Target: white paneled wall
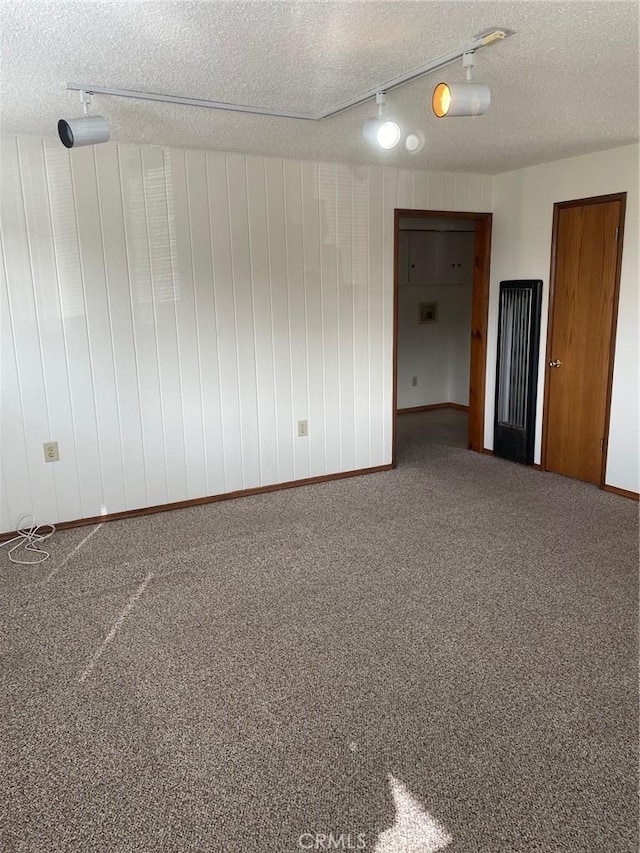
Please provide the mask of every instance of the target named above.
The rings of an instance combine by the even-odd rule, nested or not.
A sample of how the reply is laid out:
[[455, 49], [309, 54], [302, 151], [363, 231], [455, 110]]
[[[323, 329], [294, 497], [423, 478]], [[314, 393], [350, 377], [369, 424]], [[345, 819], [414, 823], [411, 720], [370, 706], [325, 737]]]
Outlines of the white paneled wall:
[[[3, 136], [1, 172], [2, 324], [1, 378], [2, 530], [14, 529], [21, 516], [32, 512], [45, 522], [70, 520], [389, 463], [391, 459], [394, 208], [490, 210], [491, 178], [267, 159], [221, 153], [109, 144], [66, 151], [57, 140]], [[61, 461], [45, 465], [42, 443], [58, 441]], [[308, 419], [309, 436], [297, 438], [296, 421]]]

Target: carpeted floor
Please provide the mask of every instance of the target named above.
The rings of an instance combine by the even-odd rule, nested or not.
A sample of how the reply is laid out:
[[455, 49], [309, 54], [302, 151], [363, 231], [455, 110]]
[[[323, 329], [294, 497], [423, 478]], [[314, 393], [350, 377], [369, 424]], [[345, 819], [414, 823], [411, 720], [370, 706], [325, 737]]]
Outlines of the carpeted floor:
[[403, 438], [405, 445], [410, 444], [415, 446], [425, 443], [431, 443], [467, 449], [468, 445], [468, 412], [450, 408], [444, 408], [415, 413], [404, 413], [398, 416], [399, 435]]
[[294, 853], [299, 850], [364, 849], [378, 853], [434, 853], [438, 850], [479, 852], [634, 853], [637, 849], [637, 644], [638, 506], [584, 484], [417, 438], [410, 421], [400, 420], [400, 464], [396, 471], [55, 534], [50, 561], [37, 568], [10, 566], [1, 550], [3, 683], [1, 848], [10, 851]]

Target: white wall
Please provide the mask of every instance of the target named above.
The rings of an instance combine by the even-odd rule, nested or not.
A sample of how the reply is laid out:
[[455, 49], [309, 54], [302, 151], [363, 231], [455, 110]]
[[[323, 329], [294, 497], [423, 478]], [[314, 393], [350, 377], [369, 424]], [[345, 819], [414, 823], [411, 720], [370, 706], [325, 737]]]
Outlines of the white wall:
[[449, 402], [469, 406], [471, 325], [473, 284], [468, 285], [450, 286], [446, 293], [443, 304], [449, 313], [450, 318], [450, 330], [448, 356]]
[[539, 278], [544, 282], [535, 460], [540, 461], [542, 412], [546, 343], [553, 208], [555, 202], [626, 191], [627, 200], [616, 346], [606, 484], [636, 492], [640, 491], [640, 458], [638, 422], [639, 412], [639, 366], [638, 333], [640, 316], [639, 301], [638, 209], [640, 148], [636, 145], [555, 162], [495, 176], [493, 184], [494, 207], [485, 430], [485, 446], [493, 448], [493, 414], [495, 379], [498, 289], [500, 280], [514, 278]]
[[[471, 312], [472, 302], [472, 269], [469, 270], [469, 282], [465, 284], [409, 284], [408, 240], [401, 238], [399, 250], [398, 335], [398, 408], [406, 408], [448, 402], [469, 405]], [[431, 324], [418, 323], [420, 302], [438, 302], [438, 322]], [[435, 239], [445, 241], [444, 232], [431, 233], [430, 249]], [[469, 233], [468, 238], [472, 247], [475, 234]], [[414, 387], [411, 382], [415, 375], [418, 384]], [[412, 240], [421, 239], [414, 232]]]
[[[491, 210], [491, 178], [481, 176], [425, 173], [112, 144], [66, 151], [57, 140], [8, 136], [2, 140], [0, 229], [2, 256], [1, 446], [2, 476], [0, 530], [13, 530], [22, 514], [34, 512], [40, 520], [57, 522], [390, 463], [391, 451], [394, 208]], [[44, 464], [42, 442], [58, 440], [61, 462]], [[295, 422], [309, 419], [309, 438], [296, 438]]]

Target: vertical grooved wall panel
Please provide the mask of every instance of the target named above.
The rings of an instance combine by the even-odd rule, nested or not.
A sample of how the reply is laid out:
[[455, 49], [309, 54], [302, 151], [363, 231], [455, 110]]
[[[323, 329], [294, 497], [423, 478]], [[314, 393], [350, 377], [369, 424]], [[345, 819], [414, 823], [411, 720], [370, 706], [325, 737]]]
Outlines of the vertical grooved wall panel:
[[[176, 305], [190, 312], [187, 323], [192, 313], [192, 294], [188, 226], [186, 204], [178, 210], [171, 192], [174, 163], [164, 158], [162, 150], [154, 148], [143, 148], [142, 153], [143, 178], [148, 237], [149, 265], [151, 276], [151, 301], [155, 322], [159, 395], [166, 480], [168, 494], [182, 495], [182, 500], [189, 496], [185, 466], [189, 459], [182, 419], [183, 402], [181, 372], [184, 353], [179, 350], [177, 328]], [[179, 269], [171, 253], [179, 239], [177, 232], [180, 225], [183, 230], [183, 244], [185, 250], [180, 257], [184, 259], [187, 269]], [[195, 347], [194, 324], [190, 323], [185, 335], [191, 354]], [[181, 287], [181, 300], [174, 300], [174, 282]], [[184, 162], [182, 158], [179, 181], [184, 193]], [[196, 392], [198, 385], [197, 380], [191, 387], [193, 404], [198, 401]], [[187, 367], [192, 367], [197, 360], [197, 355]], [[204, 478], [200, 477], [201, 486], [204, 487]], [[198, 475], [204, 466], [198, 466]]]
[[[374, 465], [384, 452], [383, 434], [385, 413], [383, 409], [384, 352], [385, 346], [383, 327], [384, 276], [383, 265], [383, 170], [370, 167], [368, 171], [369, 192], [368, 197], [369, 263], [368, 282], [368, 355], [369, 369], [368, 373], [369, 387], [368, 412], [369, 432], [369, 453], [370, 465]], [[394, 284], [391, 280], [391, 291]]]
[[[0, 454], [4, 492], [2, 496], [2, 510], [8, 514], [7, 518], [18, 520], [27, 513], [33, 511], [32, 503], [33, 487], [27, 452], [27, 440], [17, 365], [11, 314], [9, 306], [4, 257], [0, 268], [1, 286], [0, 319], [0, 386], [2, 390], [2, 405], [0, 409]], [[11, 490], [5, 487], [7, 483], [11, 483]], [[79, 507], [79, 497], [76, 493], [76, 502]]]
[[[83, 269], [80, 249], [79, 206], [70, 157], [50, 140], [44, 147], [49, 189], [51, 220], [62, 311], [62, 321], [66, 350], [66, 362], [74, 433], [82, 515], [89, 515], [92, 507], [96, 507], [95, 514], [99, 514], [104, 506], [104, 498], [97, 422], [96, 399], [98, 391], [93, 376], [91, 354], [89, 346], [89, 328], [85, 318], [87, 309], [83, 284]], [[40, 281], [34, 281], [35, 293], [40, 289]], [[30, 248], [34, 250], [34, 241], [28, 237]], [[53, 470], [56, 481], [60, 472]], [[52, 389], [44, 386], [48, 396]]]
[[246, 158], [239, 155], [227, 155], [227, 171], [229, 191], [229, 212], [231, 235], [232, 269], [236, 327], [237, 331], [238, 387], [240, 406], [240, 418], [243, 489], [260, 482], [260, 471], [258, 445], [258, 434], [255, 342], [252, 304], [253, 300], [248, 225]]
[[[211, 330], [216, 336], [220, 383], [220, 414], [222, 433], [220, 448], [223, 470], [224, 491], [232, 491], [242, 488], [242, 470], [236, 334], [231, 257], [231, 243], [228, 210], [228, 196], [226, 158], [223, 154], [208, 154], [206, 158], [207, 170], [211, 248], [213, 267], [215, 323]], [[209, 443], [210, 450], [215, 452], [215, 448]]]
[[[24, 508], [24, 512], [34, 512], [49, 517], [58, 515], [58, 507], [54, 471], [42, 464], [42, 450], [40, 442], [51, 440], [44, 371], [45, 356], [42, 351], [39, 321], [36, 312], [34, 294], [36, 287], [34, 280], [25, 212], [25, 204], [17, 140], [9, 140], [1, 147], [0, 182], [0, 196], [4, 265], [6, 275], [8, 324], [3, 324], [3, 332], [9, 335], [8, 345], [14, 351], [17, 385], [10, 397], [11, 385], [6, 390], [9, 399], [4, 399], [5, 389], [4, 382], [2, 388], [2, 405], [3, 421], [21, 417], [26, 457], [21, 476], [29, 481], [32, 505]], [[5, 444], [5, 431], [2, 436], [3, 455], [13, 455], [13, 448]], [[13, 481], [5, 481], [9, 491], [8, 504], [12, 499]], [[14, 469], [7, 466], [5, 470], [7, 475]]]
[[309, 439], [297, 438], [296, 422], [308, 419], [307, 349], [304, 265], [304, 252], [302, 228], [302, 186], [301, 163], [285, 160], [284, 169], [285, 195], [285, 216], [287, 259], [290, 358], [292, 398], [294, 465], [294, 479], [309, 478]]
[[[117, 399], [117, 412], [121, 442], [121, 463], [124, 481], [125, 509], [133, 509], [147, 502], [144, 449], [138, 375], [131, 302], [131, 291], [126, 246], [119, 155], [116, 146], [99, 146], [94, 149], [98, 200], [100, 213], [108, 317], [98, 317], [97, 320], [109, 329], [113, 349], [115, 386]], [[106, 505], [107, 512], [112, 512], [111, 506]]]
[[[184, 447], [180, 468], [169, 469], [169, 487], [174, 482], [177, 493], [183, 492], [186, 499], [200, 496], [206, 488], [205, 445], [203, 425], [201, 389], [201, 366], [199, 356], [199, 339], [196, 316], [194, 260], [202, 249], [193, 239], [190, 201], [194, 186], [205, 177], [185, 152], [168, 150], [164, 154], [165, 182], [158, 180], [159, 204], [167, 203], [170, 243], [165, 234], [165, 247], [170, 246], [171, 264], [165, 268], [172, 278], [157, 284], [159, 289], [156, 295], [159, 311], [166, 314], [167, 349], [178, 354], [172, 353], [161, 365], [163, 379], [176, 388], [175, 405], [180, 422], [176, 419], [171, 431], [177, 448]], [[163, 394], [163, 409], [171, 398]], [[170, 447], [170, 437], [165, 433], [165, 447]], [[173, 361], [173, 368], [169, 368], [169, 361]], [[167, 411], [165, 418], [173, 417]]]
[[[66, 476], [54, 477], [58, 504], [71, 507], [81, 516], [78, 462], [75, 454], [64, 454], [65, 448], [73, 448], [75, 444], [63, 325], [61, 318], [56, 256], [50, 217], [49, 189], [46, 177], [45, 153], [42, 141], [36, 138], [27, 138], [21, 149], [21, 157], [27, 230], [34, 280], [39, 283], [35, 290], [41, 351], [43, 356], [43, 375], [46, 393], [50, 435], [55, 437], [62, 453], [60, 465]], [[51, 475], [62, 473], [54, 470]]]
[[293, 412], [289, 334], [289, 293], [287, 275], [287, 247], [285, 223], [284, 164], [279, 160], [265, 160], [266, 200], [269, 271], [271, 286], [271, 319], [273, 340], [273, 357], [276, 443], [274, 448], [277, 464], [277, 482], [291, 481], [294, 476], [293, 432]]
[[368, 172], [367, 167], [354, 167], [351, 189], [351, 256], [353, 292], [352, 310], [353, 314], [353, 400], [355, 469], [367, 468], [370, 464], [369, 420], [369, 270], [370, 266], [369, 249], [369, 215]]
[[[93, 384], [96, 425], [104, 511], [109, 512], [111, 507], [125, 505], [124, 479], [121, 449], [121, 439], [115, 378], [112, 339], [108, 322], [109, 314], [106, 279], [94, 155], [93, 148], [81, 148], [73, 162], [73, 180], [77, 214], [78, 240], [83, 281], [91, 280], [94, 286], [83, 289], [89, 347], [89, 373], [86, 380], [89, 385]], [[57, 437], [58, 431], [52, 421], [52, 435]], [[61, 462], [68, 458], [62, 449]]]
[[318, 187], [320, 206], [322, 328], [322, 346], [324, 385], [323, 394], [326, 473], [340, 470], [340, 427], [341, 413], [339, 407], [339, 393], [338, 288], [337, 266], [338, 268], [337, 225], [336, 165], [321, 163], [318, 170]]
[[339, 358], [340, 468], [344, 470], [355, 469], [355, 463], [354, 352], [353, 276], [352, 247], [353, 233], [352, 202], [352, 169], [346, 166], [338, 166], [336, 172], [336, 231], [338, 290], [338, 348]]
[[[491, 178], [478, 175], [446, 175], [385, 168], [290, 161], [221, 153], [110, 144], [68, 151], [53, 140], [7, 136], [2, 145], [2, 283], [1, 530], [13, 530], [23, 514], [33, 512], [43, 521], [63, 521], [390, 463], [392, 426], [393, 228], [395, 207], [490, 210]], [[45, 465], [42, 443], [58, 440], [61, 461]], [[298, 438], [296, 422], [307, 419], [309, 435]]]
[[120, 150], [120, 162], [126, 245], [129, 270], [129, 283], [142, 428], [147, 502], [151, 506], [169, 501], [168, 495], [165, 450], [165, 430], [162, 414], [156, 314], [149, 246], [149, 213], [153, 220], [154, 211], [148, 211], [147, 204], [154, 196], [147, 197], [143, 168], [143, 149], [135, 146], [122, 146]]
[[309, 476], [318, 476], [326, 473], [325, 436], [324, 419], [324, 369], [322, 345], [322, 302], [321, 279], [320, 224], [320, 212], [318, 182], [318, 166], [313, 163], [302, 163], [303, 242], [304, 258], [305, 323], [307, 346], [307, 361], [308, 417], [311, 428], [307, 441], [309, 445]]
[[257, 157], [247, 157], [247, 178], [250, 256], [253, 303], [252, 318], [255, 336], [256, 385], [257, 395], [257, 416], [259, 440], [261, 485], [269, 485], [278, 482], [278, 460], [274, 449], [277, 445], [276, 422], [277, 416], [275, 390], [273, 331], [271, 314], [272, 292], [269, 265], [269, 253], [267, 223], [267, 202], [264, 160]]

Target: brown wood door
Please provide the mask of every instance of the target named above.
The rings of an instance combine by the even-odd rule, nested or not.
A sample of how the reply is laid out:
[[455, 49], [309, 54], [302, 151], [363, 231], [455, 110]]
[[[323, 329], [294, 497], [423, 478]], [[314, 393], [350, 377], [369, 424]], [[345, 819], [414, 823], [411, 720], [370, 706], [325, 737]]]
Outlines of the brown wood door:
[[547, 351], [543, 467], [550, 471], [601, 485], [603, 480], [616, 311], [619, 256], [621, 247], [624, 200], [622, 196], [557, 204], [554, 213], [554, 242], [549, 334]]

